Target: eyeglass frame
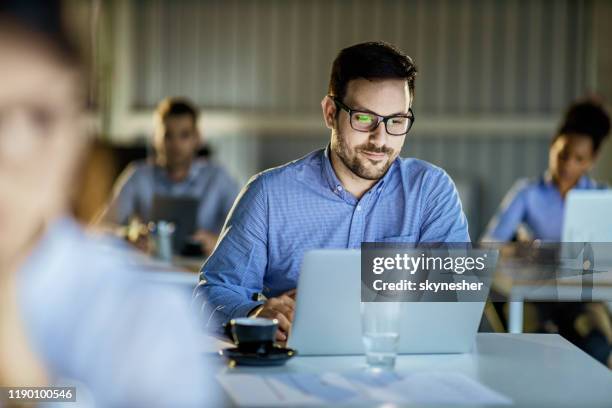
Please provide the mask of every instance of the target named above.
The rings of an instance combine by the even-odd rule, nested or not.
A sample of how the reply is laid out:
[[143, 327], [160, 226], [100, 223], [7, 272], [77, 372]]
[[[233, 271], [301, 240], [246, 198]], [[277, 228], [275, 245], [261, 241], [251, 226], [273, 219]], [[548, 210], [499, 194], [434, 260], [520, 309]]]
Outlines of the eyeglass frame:
[[[415, 116], [413, 110], [409, 108], [408, 114], [398, 114], [386, 116], [383, 116], [371, 111], [365, 110], [359, 110], [353, 109], [349, 107], [341, 101], [337, 97], [332, 95], [328, 95], [340, 109], [345, 110], [349, 115], [349, 123], [352, 129], [356, 131], [366, 133], [371, 132], [378, 128], [378, 127], [382, 121], [384, 124], [386, 133], [392, 136], [404, 136], [408, 134], [414, 124], [415, 120]], [[368, 130], [363, 130], [355, 129], [352, 123], [352, 113], [363, 113], [375, 116], [377, 117], [377, 123], [372, 129]], [[410, 124], [406, 132], [401, 134], [394, 134], [389, 132], [387, 126], [387, 121], [392, 118], [396, 118], [397, 117], [401, 117], [406, 118], [411, 120]]]

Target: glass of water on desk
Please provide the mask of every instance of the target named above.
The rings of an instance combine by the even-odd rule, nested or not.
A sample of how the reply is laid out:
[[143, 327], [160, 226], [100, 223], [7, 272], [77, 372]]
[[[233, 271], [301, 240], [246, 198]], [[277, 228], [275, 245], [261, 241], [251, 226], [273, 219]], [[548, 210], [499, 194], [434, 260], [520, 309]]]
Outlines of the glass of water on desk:
[[372, 368], [393, 369], [397, 353], [399, 338], [399, 328], [400, 302], [362, 302], [361, 307], [362, 329], [363, 341], [368, 365]]

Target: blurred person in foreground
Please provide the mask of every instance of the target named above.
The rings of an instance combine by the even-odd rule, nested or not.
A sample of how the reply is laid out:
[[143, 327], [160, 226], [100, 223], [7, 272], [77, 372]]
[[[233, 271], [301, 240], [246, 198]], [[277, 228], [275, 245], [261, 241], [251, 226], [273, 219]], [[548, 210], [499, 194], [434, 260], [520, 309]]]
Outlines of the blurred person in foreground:
[[[399, 156], [415, 117], [413, 110], [416, 67], [411, 58], [391, 45], [380, 42], [366, 42], [342, 49], [332, 64], [328, 93], [321, 101], [323, 121], [331, 133], [328, 145], [288, 164], [265, 171], [253, 177], [241, 193], [224, 227], [219, 243], [202, 268], [201, 278], [195, 294], [196, 300], [202, 300], [204, 319], [229, 320], [236, 317], [255, 316], [279, 319], [278, 342], [286, 341], [292, 323], [297, 283], [304, 252], [318, 248], [360, 248], [362, 242], [431, 243], [451, 242], [465, 243], [470, 241], [465, 215], [454, 183], [443, 169], [421, 160]], [[206, 315], [211, 305], [214, 309], [210, 319]], [[261, 300], [256, 293], [261, 293], [268, 298]]]
[[[133, 163], [125, 170], [116, 183], [112, 199], [102, 219], [106, 223], [127, 225], [131, 219], [135, 218], [145, 223], [151, 221], [155, 196], [195, 198], [198, 202], [197, 218], [195, 222], [197, 229], [192, 239], [199, 243], [204, 254], [208, 255], [213, 249], [226, 217], [238, 193], [238, 185], [224, 168], [207, 160], [195, 158], [203, 140], [198, 129], [198, 110], [192, 102], [184, 98], [167, 98], [160, 102], [156, 110], [154, 142], [155, 159]], [[148, 248], [145, 242], [144, 249]]]
[[[145, 272], [115, 242], [88, 236], [69, 214], [71, 186], [75, 184], [76, 172], [88, 144], [80, 125], [83, 101], [78, 58], [61, 30], [59, 6], [56, 2], [30, 2], [29, 7], [10, 7], [10, 2], [1, 2], [0, 7], [0, 151], [0, 386], [77, 386], [76, 399], [80, 404], [102, 406], [198, 406], [215, 405], [212, 395], [207, 391], [203, 363], [197, 356], [197, 336], [186, 300], [170, 289], [145, 283]], [[34, 15], [16, 13], [26, 10]], [[40, 20], [42, 12], [49, 14]]]
[[[548, 169], [542, 176], [534, 180], [524, 179], [517, 181], [504, 199], [496, 214], [490, 222], [482, 239], [483, 242], [506, 242], [516, 239], [523, 242], [530, 242], [536, 240], [547, 242], [561, 242], [565, 199], [570, 190], [589, 190], [606, 189], [606, 185], [597, 182], [588, 175], [597, 159], [602, 145], [609, 135], [610, 129], [610, 116], [601, 102], [591, 99], [575, 101], [566, 111], [559, 128], [551, 140], [549, 151]], [[602, 303], [581, 304], [577, 303], [540, 303], [537, 308], [543, 331], [557, 331], [603, 363], [612, 367], [612, 328], [608, 311]]]

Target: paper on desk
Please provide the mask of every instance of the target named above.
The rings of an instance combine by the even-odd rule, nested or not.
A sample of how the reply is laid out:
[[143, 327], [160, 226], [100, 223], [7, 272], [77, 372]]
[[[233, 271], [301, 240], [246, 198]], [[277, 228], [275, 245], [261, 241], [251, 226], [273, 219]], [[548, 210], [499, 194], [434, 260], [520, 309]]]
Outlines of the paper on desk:
[[342, 373], [324, 373], [248, 374], [223, 374], [218, 377], [220, 383], [238, 406], [270, 406], [346, 404], [370, 402], [389, 402], [398, 403], [472, 405], [478, 404], [497, 405], [504, 405], [513, 403], [510, 399], [460, 373], [432, 372], [409, 373], [354, 371]]
[[389, 387], [399, 395], [405, 397], [400, 402], [409, 402], [423, 404], [492, 405], [509, 405], [513, 403], [511, 399], [489, 388], [475, 380], [460, 373], [438, 372], [407, 374], [402, 381], [394, 383]]

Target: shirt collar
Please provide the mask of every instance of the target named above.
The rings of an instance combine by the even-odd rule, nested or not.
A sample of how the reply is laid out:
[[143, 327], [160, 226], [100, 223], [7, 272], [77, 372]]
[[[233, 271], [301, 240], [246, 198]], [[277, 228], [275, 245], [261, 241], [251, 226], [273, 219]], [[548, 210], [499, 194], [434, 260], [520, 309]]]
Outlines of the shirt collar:
[[579, 180], [574, 188], [579, 189], [593, 189], [596, 183], [589, 176], [585, 175], [583, 175]]
[[[190, 182], [193, 180], [197, 179], [199, 173], [204, 164], [201, 160], [194, 159], [191, 164], [186, 178], [178, 183]], [[160, 165], [156, 164], [156, 168], [163, 177], [166, 182], [173, 184], [177, 183], [169, 178], [166, 169]]]
[[196, 159], [194, 159], [191, 164], [190, 167], [187, 180], [191, 180], [196, 179], [198, 175], [201, 167], [204, 166], [202, 162]]
[[[589, 176], [585, 174], [585, 175], [581, 176], [576, 185], [571, 189], [592, 189], [597, 184]], [[543, 183], [547, 186], [551, 188], [557, 188], [552, 179], [552, 176], [548, 170], [544, 172], [542, 177]]]
[[336, 192], [341, 191], [343, 187], [334, 170], [331, 163], [330, 148], [329, 143], [323, 152], [322, 163], [322, 172], [323, 178], [327, 183], [330, 189]]

